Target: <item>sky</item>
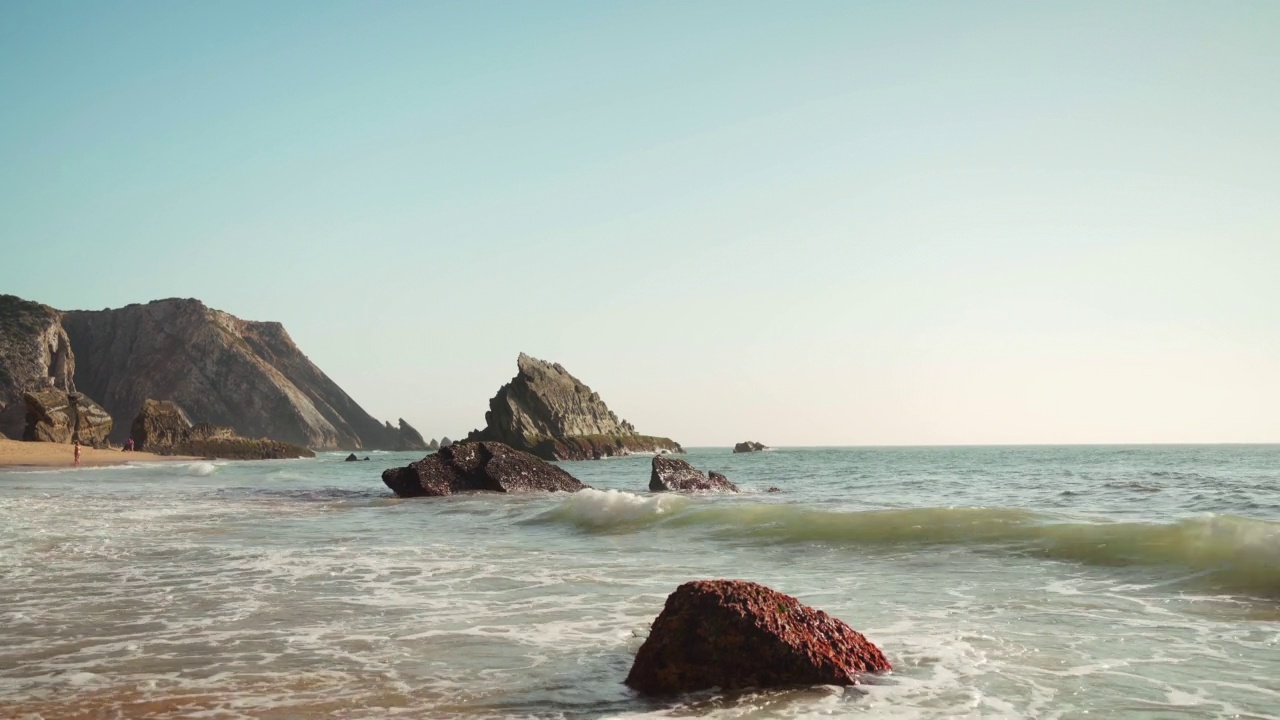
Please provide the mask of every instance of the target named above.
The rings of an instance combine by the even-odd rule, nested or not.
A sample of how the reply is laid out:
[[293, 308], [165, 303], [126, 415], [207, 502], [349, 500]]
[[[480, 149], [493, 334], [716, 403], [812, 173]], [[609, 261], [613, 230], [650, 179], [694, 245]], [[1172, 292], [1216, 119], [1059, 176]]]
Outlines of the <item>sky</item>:
[[458, 437], [481, 425], [489, 397], [514, 374], [519, 351], [561, 363], [640, 430], [694, 446], [757, 440], [772, 445], [1280, 442], [1280, 3], [1270, 2], [349, 2], [0, 2], [0, 290], [64, 309], [95, 309], [189, 296], [246, 319], [281, 321], [305, 354], [378, 419], [404, 418], [429, 437]]

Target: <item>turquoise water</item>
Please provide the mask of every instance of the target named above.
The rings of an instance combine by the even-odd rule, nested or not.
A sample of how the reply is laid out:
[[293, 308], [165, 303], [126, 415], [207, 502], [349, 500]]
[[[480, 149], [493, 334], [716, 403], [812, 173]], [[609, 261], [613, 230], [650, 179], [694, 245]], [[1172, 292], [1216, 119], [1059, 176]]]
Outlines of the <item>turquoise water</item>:
[[[458, 716], [619, 717], [790, 717], [819, 715], [909, 718], [993, 717], [1280, 718], [1280, 446], [799, 449], [735, 456], [726, 449], [694, 449], [687, 457], [696, 467], [723, 472], [746, 490], [740, 495], [674, 496], [647, 493], [649, 457], [563, 464], [596, 489], [575, 495], [481, 496], [398, 501], [381, 485], [380, 471], [419, 456], [375, 453], [373, 463], [344, 463], [338, 452], [299, 462], [165, 464], [119, 468], [0, 472], [0, 717], [417, 718]], [[620, 683], [666, 595], [685, 580], [718, 577], [757, 580], [843, 618], [883, 648], [896, 670], [853, 688], [813, 688], [652, 701], [637, 697]]]

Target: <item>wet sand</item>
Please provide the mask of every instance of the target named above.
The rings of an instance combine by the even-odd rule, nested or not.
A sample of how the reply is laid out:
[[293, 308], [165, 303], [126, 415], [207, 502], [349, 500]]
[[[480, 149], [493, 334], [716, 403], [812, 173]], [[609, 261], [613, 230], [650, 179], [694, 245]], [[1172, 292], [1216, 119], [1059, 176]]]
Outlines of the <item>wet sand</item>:
[[[71, 444], [28, 442], [0, 439], [0, 469], [15, 467], [70, 467], [74, 465], [74, 450]], [[117, 465], [131, 462], [188, 461], [201, 459], [187, 456], [163, 456], [145, 452], [126, 452], [119, 450], [82, 447], [81, 467]]]

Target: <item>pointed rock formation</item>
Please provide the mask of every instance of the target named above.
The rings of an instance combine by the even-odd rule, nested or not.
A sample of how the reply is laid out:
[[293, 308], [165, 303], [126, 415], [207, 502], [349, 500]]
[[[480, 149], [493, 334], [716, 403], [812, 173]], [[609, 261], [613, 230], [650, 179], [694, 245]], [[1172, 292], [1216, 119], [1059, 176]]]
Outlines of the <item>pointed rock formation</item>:
[[[299, 350], [280, 323], [245, 321], [191, 299], [169, 299], [117, 309], [63, 312], [62, 325], [78, 354], [76, 381], [81, 390], [99, 399], [110, 413], [128, 417], [148, 398], [171, 398], [192, 414], [216, 424], [233, 426], [246, 435], [276, 438], [300, 446], [325, 449], [396, 448], [403, 440], [400, 433], [372, 418]], [[112, 438], [123, 442], [126, 427], [118, 427]]]
[[651, 463], [651, 477], [649, 487], [653, 492], [670, 491], [719, 491], [738, 492], [738, 488], [723, 475], [712, 471], [708, 477], [683, 460], [663, 455], [655, 455]]
[[400, 497], [443, 496], [461, 492], [481, 491], [498, 492], [557, 491], [576, 492], [584, 487], [581, 482], [559, 467], [498, 442], [466, 442], [446, 447], [406, 467], [387, 469], [382, 476], [383, 482]]
[[625, 683], [642, 694], [665, 695], [719, 687], [726, 690], [811, 685], [853, 685], [863, 673], [888, 671], [893, 668], [880, 650], [863, 635], [827, 613], [802, 604], [797, 599], [753, 582], [729, 580], [687, 582], [670, 595], [639, 651]]
[[644, 452], [684, 452], [679, 444], [667, 438], [639, 435], [631, 424], [618, 418], [593, 391], [570, 374], [558, 363], [549, 363], [521, 353], [518, 358], [518, 374], [490, 400], [485, 429], [472, 432], [467, 439], [499, 441], [549, 460], [582, 460]]

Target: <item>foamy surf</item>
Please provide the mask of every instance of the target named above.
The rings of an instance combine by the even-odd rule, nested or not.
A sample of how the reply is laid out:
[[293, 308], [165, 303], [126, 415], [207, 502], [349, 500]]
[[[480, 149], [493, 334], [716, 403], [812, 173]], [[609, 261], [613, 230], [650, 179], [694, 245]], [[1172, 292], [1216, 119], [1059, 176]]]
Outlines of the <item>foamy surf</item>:
[[623, 532], [648, 525], [687, 506], [691, 500], [681, 496], [664, 493], [651, 494], [645, 496], [617, 490], [598, 490], [588, 488], [572, 495], [558, 506], [540, 516], [539, 520], [560, 522], [584, 529]]

